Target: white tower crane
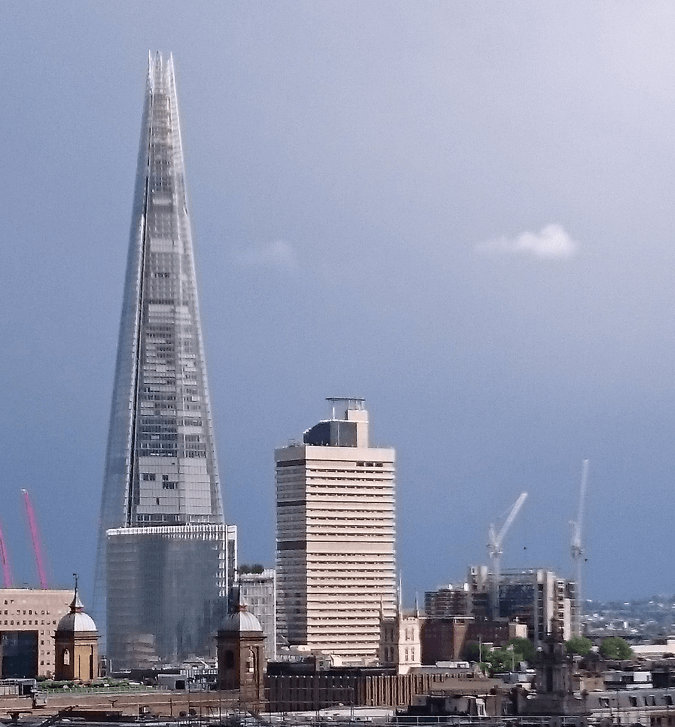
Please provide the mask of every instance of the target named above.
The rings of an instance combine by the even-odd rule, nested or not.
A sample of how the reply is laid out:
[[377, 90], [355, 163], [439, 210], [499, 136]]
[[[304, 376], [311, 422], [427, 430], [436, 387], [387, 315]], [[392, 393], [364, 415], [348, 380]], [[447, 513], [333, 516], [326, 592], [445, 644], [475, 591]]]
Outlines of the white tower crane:
[[575, 565], [576, 590], [575, 591], [575, 613], [573, 623], [573, 633], [578, 636], [582, 636], [582, 615], [581, 611], [583, 602], [581, 589], [582, 579], [582, 568], [584, 551], [582, 537], [582, 530], [584, 510], [589, 467], [589, 459], [584, 459], [582, 467], [582, 473], [577, 517], [576, 521], [571, 521], [571, 543], [570, 550], [572, 559]]
[[499, 587], [501, 575], [501, 556], [503, 552], [502, 543], [508, 531], [519, 512], [528, 495], [528, 492], [523, 492], [509, 510], [504, 523], [497, 534], [494, 524], [490, 524], [489, 528], [487, 548], [489, 556], [492, 562], [492, 589], [491, 604], [492, 618], [495, 619], [499, 613]]

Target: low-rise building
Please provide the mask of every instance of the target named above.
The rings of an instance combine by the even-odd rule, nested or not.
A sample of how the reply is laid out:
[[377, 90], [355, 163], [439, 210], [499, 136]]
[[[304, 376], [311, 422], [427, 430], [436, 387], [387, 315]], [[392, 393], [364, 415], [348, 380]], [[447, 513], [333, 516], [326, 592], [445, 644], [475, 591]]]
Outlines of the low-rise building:
[[62, 617], [69, 613], [74, 591], [67, 589], [51, 589], [5, 588], [0, 590], [0, 636], [2, 640], [2, 677], [30, 678], [54, 676], [55, 667], [55, 644], [54, 639], [57, 626]]

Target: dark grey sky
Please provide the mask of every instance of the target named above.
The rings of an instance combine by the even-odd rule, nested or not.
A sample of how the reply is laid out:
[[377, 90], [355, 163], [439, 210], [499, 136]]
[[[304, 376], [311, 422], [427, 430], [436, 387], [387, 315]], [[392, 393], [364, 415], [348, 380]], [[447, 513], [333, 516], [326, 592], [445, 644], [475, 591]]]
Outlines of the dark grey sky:
[[17, 581], [35, 582], [18, 490], [28, 487], [39, 515], [55, 583], [67, 583], [76, 570], [90, 583], [148, 49], [172, 51], [176, 61], [208, 362], [228, 520], [239, 524], [241, 559], [273, 564], [274, 524], [273, 451], [325, 415], [324, 396], [365, 396], [376, 440], [398, 448], [398, 550], [407, 596], [464, 576], [467, 564], [485, 561], [487, 526], [525, 489], [531, 494], [506, 542], [503, 567], [547, 565], [569, 572], [569, 539], [583, 457], [591, 459], [588, 499], [586, 593], [596, 598], [675, 593], [671, 570], [675, 416], [674, 337], [675, 6], [669, 2], [280, 2], [46, 3], [7, 0], [0, 5], [1, 250], [0, 285], [4, 358], [0, 434], [4, 507], [0, 513]]

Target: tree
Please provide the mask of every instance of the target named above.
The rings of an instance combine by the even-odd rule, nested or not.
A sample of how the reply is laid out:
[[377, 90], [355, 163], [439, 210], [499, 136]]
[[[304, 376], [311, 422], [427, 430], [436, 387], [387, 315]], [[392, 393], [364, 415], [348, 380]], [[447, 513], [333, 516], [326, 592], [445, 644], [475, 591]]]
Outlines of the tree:
[[534, 661], [536, 653], [533, 643], [528, 638], [517, 637], [510, 640], [509, 644], [513, 646], [515, 653], [516, 651], [517, 662], [525, 661], [531, 664]]
[[489, 663], [492, 652], [488, 646], [482, 645], [479, 647], [479, 642], [468, 642], [464, 647], [463, 652], [463, 656], [466, 661]]
[[599, 652], [605, 659], [620, 660], [630, 659], [632, 656], [632, 650], [626, 641], [619, 637], [606, 637], [602, 642], [599, 648]]
[[476, 642], [470, 642], [465, 645], [463, 651], [463, 655], [466, 660], [471, 662], [475, 662], [480, 661], [479, 644]]
[[528, 639], [520, 638], [511, 639], [504, 647], [490, 649], [487, 645], [482, 647], [480, 655], [478, 643], [473, 642], [466, 645], [464, 652], [466, 660], [479, 662], [483, 671], [487, 671], [492, 675], [510, 670], [518, 666], [520, 662], [526, 661], [530, 662], [534, 660], [535, 650], [533, 645]]
[[240, 574], [262, 574], [264, 570], [264, 565], [256, 563], [251, 565], [244, 564], [240, 566], [238, 570]]
[[587, 656], [590, 652], [592, 647], [592, 642], [587, 637], [575, 635], [565, 642], [566, 649], [569, 654], [577, 654], [583, 657]]

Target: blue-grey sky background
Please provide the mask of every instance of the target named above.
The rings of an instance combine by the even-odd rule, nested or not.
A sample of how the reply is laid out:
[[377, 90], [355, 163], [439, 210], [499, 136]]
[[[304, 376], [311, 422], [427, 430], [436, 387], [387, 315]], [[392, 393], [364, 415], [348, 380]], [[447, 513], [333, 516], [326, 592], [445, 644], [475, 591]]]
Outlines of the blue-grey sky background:
[[583, 458], [591, 460], [587, 507], [585, 593], [594, 598], [627, 598], [675, 592], [672, 573], [675, 460], [675, 285], [675, 5], [670, 2], [270, 2], [54, 3], [6, 0], [0, 4], [0, 134], [2, 413], [0, 420], [2, 499], [0, 517], [17, 583], [37, 582], [18, 491], [25, 486], [32, 494], [55, 584], [67, 584], [76, 570], [90, 590], [148, 50], [175, 53], [205, 340], [227, 518], [240, 526], [240, 560], [274, 564], [273, 451], [326, 415], [325, 396], [365, 396], [375, 442], [396, 446], [398, 458], [398, 553], [406, 597], [464, 577], [468, 564], [485, 562], [487, 530], [524, 489], [530, 496], [506, 540], [503, 566], [551, 566], [570, 574], [569, 523], [575, 514]]

